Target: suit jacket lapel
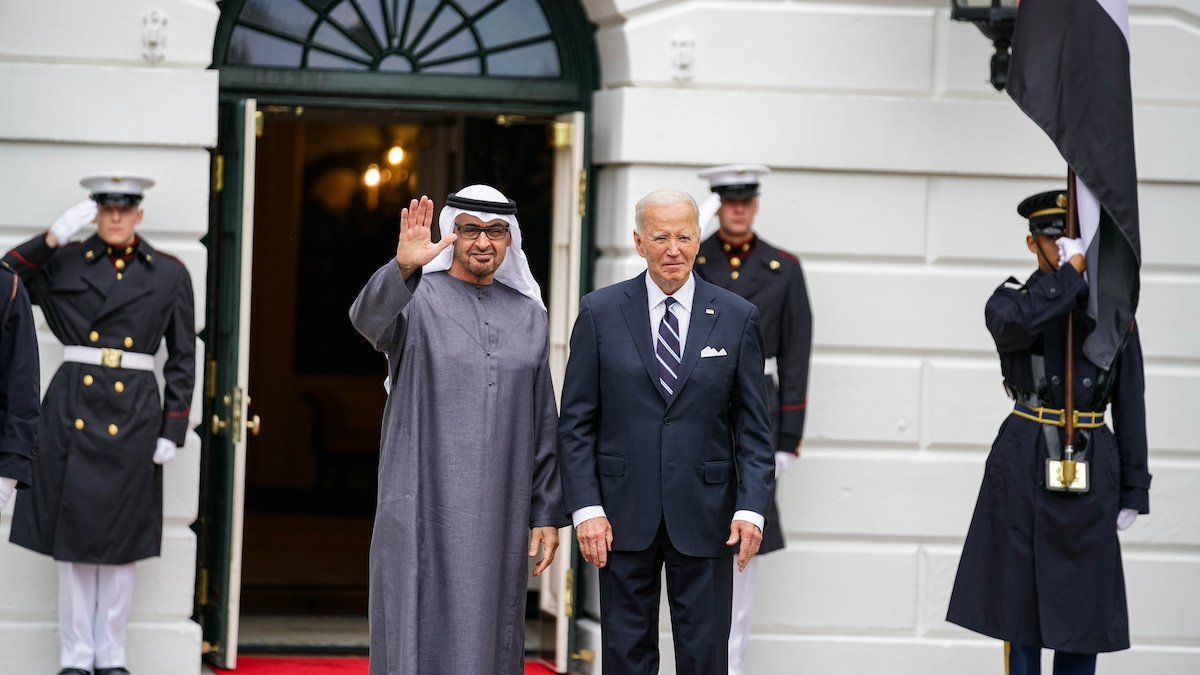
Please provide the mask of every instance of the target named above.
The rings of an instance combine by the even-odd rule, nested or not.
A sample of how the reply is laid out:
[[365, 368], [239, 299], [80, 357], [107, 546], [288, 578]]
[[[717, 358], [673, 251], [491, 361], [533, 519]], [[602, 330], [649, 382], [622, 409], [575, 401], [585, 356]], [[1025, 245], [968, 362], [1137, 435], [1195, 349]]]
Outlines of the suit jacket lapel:
[[[711, 285], [695, 276], [695, 288], [681, 367], [676, 383], [674, 400], [678, 400], [689, 377], [700, 358], [700, 353], [707, 344], [708, 339], [720, 310], [714, 305], [715, 297]], [[714, 310], [710, 315], [707, 310]]]
[[646, 272], [628, 281], [625, 290], [627, 297], [622, 306], [622, 313], [633, 340], [653, 387], [666, 400], [667, 396], [658, 383], [658, 366], [654, 355], [650, 332], [650, 323], [647, 292], [644, 279]]

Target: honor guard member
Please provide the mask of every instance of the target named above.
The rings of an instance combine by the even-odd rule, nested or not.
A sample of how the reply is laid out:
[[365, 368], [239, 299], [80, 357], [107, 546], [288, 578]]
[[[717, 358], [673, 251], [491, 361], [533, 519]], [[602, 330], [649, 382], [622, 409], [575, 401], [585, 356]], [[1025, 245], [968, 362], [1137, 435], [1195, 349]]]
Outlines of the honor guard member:
[[[18, 494], [10, 541], [56, 559], [59, 569], [60, 661], [65, 675], [126, 673], [125, 637], [134, 591], [134, 562], [160, 555], [162, 524], [162, 466], [185, 441], [194, 380], [195, 337], [192, 282], [182, 262], [158, 251], [135, 233], [144, 216], [139, 204], [152, 179], [115, 174], [82, 179], [91, 198], [70, 208], [45, 232], [9, 251], [3, 259], [26, 282], [34, 303], [41, 306], [51, 331], [65, 345], [63, 362], [47, 388], [39, 430], [39, 448], [31, 488]], [[165, 340], [167, 352], [162, 398], [155, 375], [155, 353]], [[78, 232], [95, 228], [83, 242], [71, 241]]]
[[[712, 194], [701, 207], [700, 223], [705, 237], [712, 229], [714, 215], [719, 224], [715, 232], [703, 240], [695, 268], [702, 278], [753, 302], [758, 308], [765, 349], [767, 398], [773, 424], [777, 479], [798, 458], [804, 428], [812, 336], [812, 313], [800, 260], [757, 236], [753, 229], [758, 207], [760, 179], [771, 171], [763, 165], [740, 164], [713, 167], [698, 174], [709, 181]], [[756, 559], [742, 572], [734, 574], [734, 596], [729, 651], [729, 673], [740, 675], [742, 658], [749, 635]], [[777, 503], [773, 500], [766, 524], [760, 556], [785, 547]]]
[[[1022, 200], [1017, 212], [1029, 221], [1027, 244], [1039, 267], [1022, 285], [1013, 277], [994, 291], [985, 308], [985, 320], [999, 354], [1005, 390], [1013, 400], [1013, 411], [1003, 422], [984, 467], [984, 476], [950, 599], [947, 621], [1006, 642], [1008, 673], [1040, 673], [1040, 649], [1055, 649], [1055, 675], [1094, 674], [1097, 654], [1130, 647], [1125, 587], [1117, 531], [1131, 527], [1138, 514], [1149, 512], [1143, 359], [1137, 327], [1131, 322], [1121, 349], [1108, 372], [1083, 357], [1082, 344], [1092, 325], [1086, 313], [1088, 294], [1082, 241], [1064, 237], [1067, 193], [1053, 190]], [[1075, 479], [1062, 473], [1064, 408], [1075, 409]], [[1074, 402], [1065, 405], [1065, 352], [1068, 315], [1074, 311]], [[1112, 427], [1104, 421], [1111, 408]]]
[[38, 349], [30, 301], [26, 290], [19, 277], [0, 262], [0, 512], [4, 509], [17, 488], [28, 488], [33, 479], [33, 462], [35, 457], [39, 411], [40, 382]]

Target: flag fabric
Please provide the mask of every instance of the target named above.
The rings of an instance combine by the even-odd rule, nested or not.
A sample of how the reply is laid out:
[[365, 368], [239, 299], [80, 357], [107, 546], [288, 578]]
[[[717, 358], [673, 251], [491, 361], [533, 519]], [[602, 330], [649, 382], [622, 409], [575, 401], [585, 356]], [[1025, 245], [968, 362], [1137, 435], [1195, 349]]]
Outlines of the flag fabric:
[[1140, 290], [1139, 268], [1141, 260], [1128, 33], [1128, 0], [1019, 0], [1007, 84], [1008, 93], [1018, 106], [1046, 132], [1075, 173], [1080, 233], [1087, 251], [1087, 275], [1090, 288], [1088, 314], [1096, 323], [1084, 342], [1084, 356], [1103, 369], [1110, 368], [1133, 321]]

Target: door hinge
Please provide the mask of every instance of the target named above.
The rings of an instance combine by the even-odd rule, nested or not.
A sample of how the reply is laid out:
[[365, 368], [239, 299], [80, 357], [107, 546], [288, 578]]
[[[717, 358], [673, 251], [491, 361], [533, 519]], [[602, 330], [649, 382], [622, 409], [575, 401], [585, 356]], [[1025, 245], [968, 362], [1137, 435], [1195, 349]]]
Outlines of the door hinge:
[[572, 146], [573, 126], [570, 122], [554, 122], [550, 128], [550, 146], [556, 150], [569, 148]]
[[261, 138], [264, 133], [264, 111], [256, 110], [254, 114], [254, 125], [256, 138]]
[[243, 404], [244, 392], [240, 387], [235, 387], [231, 406], [231, 410], [233, 433], [234, 442], [239, 444], [242, 440], [242, 434], [244, 426], [243, 422], [244, 418], [243, 410], [244, 402]]
[[578, 217], [583, 218], [586, 212], [587, 204], [588, 173], [586, 168], [580, 171], [578, 195]]
[[518, 124], [522, 124], [528, 121], [528, 117], [526, 115], [514, 114], [500, 114], [496, 116], [496, 125], [503, 127], [509, 127]]
[[217, 386], [216, 380], [217, 374], [217, 363], [215, 359], [210, 357], [207, 362], [205, 376], [205, 397], [211, 400], [215, 398]]
[[197, 573], [197, 588], [196, 592], [197, 600], [197, 604], [202, 607], [208, 605], [208, 586], [209, 576], [207, 568], [201, 566]]
[[573, 618], [574, 592], [574, 570], [569, 568], [566, 570], [565, 589], [564, 615], [568, 618]]
[[220, 643], [213, 643], [206, 641], [202, 641], [202, 655], [213, 654], [218, 654], [222, 651]]
[[214, 158], [212, 176], [212, 191], [218, 193], [222, 192], [224, 183], [224, 158], [222, 154], [216, 154]]

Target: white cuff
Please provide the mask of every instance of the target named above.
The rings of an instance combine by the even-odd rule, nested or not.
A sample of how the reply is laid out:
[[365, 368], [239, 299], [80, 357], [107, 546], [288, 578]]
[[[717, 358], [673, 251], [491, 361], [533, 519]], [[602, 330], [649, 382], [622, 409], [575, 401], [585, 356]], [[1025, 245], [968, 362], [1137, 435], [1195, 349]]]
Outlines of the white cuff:
[[749, 510], [739, 510], [734, 513], [732, 520], [736, 521], [740, 520], [754, 525], [759, 528], [760, 532], [764, 530], [765, 519], [763, 515]]
[[606, 513], [601, 505], [595, 505], [581, 508], [573, 512], [572, 517], [574, 526], [577, 527], [582, 523], [588, 520], [599, 517], [606, 517]]

